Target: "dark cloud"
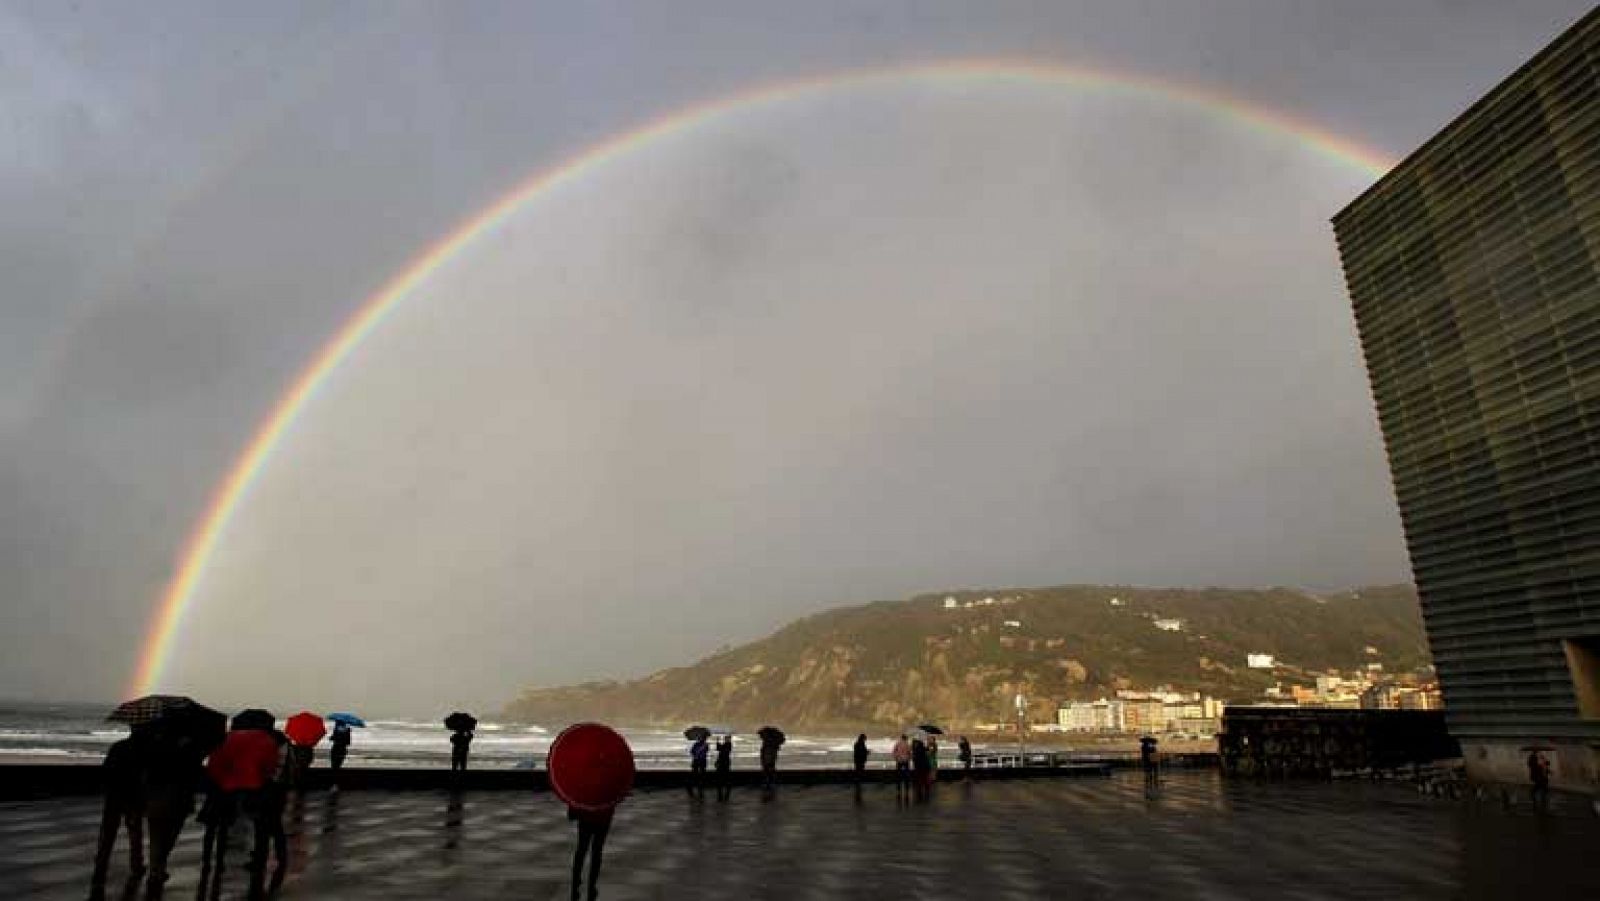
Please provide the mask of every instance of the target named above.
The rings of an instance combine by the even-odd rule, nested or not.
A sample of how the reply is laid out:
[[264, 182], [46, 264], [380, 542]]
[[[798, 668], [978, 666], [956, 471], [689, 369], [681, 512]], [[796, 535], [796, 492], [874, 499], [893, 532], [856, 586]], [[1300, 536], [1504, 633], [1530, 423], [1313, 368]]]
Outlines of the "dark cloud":
[[[226, 535], [173, 671], [198, 692], [302, 702], [358, 696], [389, 705], [498, 702], [520, 683], [636, 673], [750, 635], [816, 606], [950, 585], [1100, 579], [1144, 582], [1348, 584], [1405, 577], [1404, 556], [1326, 219], [1364, 180], [1294, 146], [1192, 112], [1108, 96], [1044, 96], [1021, 88], [962, 104], [934, 91], [819, 99], [725, 122], [572, 186], [435, 278], [321, 393]], [[1587, 8], [1551, 3], [1031, 4], [729, 4], [483, 8], [474, 16], [389, 8], [173, 6], [166, 16], [39, 6], [0, 17], [0, 265], [0, 570], [6, 573], [0, 694], [87, 697], [120, 691], [178, 546], [273, 399], [342, 320], [412, 254], [525, 176], [664, 111], [775, 79], [888, 63], [986, 55], [1101, 64], [1224, 89], [1399, 152], [1425, 137]], [[427, 671], [437, 660], [472, 661], [448, 678]]]

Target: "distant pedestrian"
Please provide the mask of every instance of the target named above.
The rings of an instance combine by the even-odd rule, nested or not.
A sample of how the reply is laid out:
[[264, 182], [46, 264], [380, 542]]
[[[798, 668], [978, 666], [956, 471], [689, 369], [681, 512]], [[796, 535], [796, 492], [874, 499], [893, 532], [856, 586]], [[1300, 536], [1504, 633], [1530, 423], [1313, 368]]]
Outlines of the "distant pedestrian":
[[965, 778], [970, 778], [970, 772], [973, 762], [973, 755], [972, 746], [965, 735], [959, 737], [958, 746], [958, 759], [962, 766]]
[[863, 733], [858, 735], [858, 737], [853, 747], [854, 778], [858, 784], [862, 781], [866, 765], [870, 752], [867, 743], [867, 736]]
[[592, 901], [598, 897], [597, 883], [602, 863], [603, 850], [613, 819], [615, 807], [592, 811], [568, 805], [568, 819], [577, 822], [578, 842], [575, 850], [572, 869], [571, 898], [575, 901], [580, 897], [581, 880], [586, 854], [589, 862], [589, 880], [587, 896]]
[[912, 748], [906, 735], [902, 734], [892, 747], [892, 756], [895, 763], [897, 794], [906, 794], [911, 787], [911, 778]]
[[918, 800], [925, 800], [929, 794], [929, 780], [931, 765], [927, 745], [920, 737], [911, 742], [911, 766], [915, 795]]
[[691, 768], [691, 780], [687, 787], [688, 792], [692, 797], [703, 798], [703, 789], [706, 776], [709, 751], [709, 742], [707, 736], [702, 735], [692, 743], [690, 748]]
[[452, 733], [450, 740], [452, 746], [451, 753], [451, 772], [465, 772], [467, 768], [470, 746], [474, 738], [474, 731], [466, 728]]
[[1549, 798], [1550, 764], [1539, 749], [1534, 749], [1528, 754], [1527, 763], [1531, 785], [1531, 799], [1536, 808], [1543, 808], [1548, 806]]
[[352, 738], [352, 731], [349, 725], [343, 722], [336, 722], [330, 738], [330, 766], [335, 775], [340, 771], [348, 754]]
[[715, 768], [717, 776], [717, 801], [727, 801], [731, 791], [731, 755], [733, 747], [732, 734], [723, 736], [717, 745], [717, 754], [715, 764]]
[[927, 777], [927, 781], [930, 787], [937, 779], [939, 750], [936, 736], [930, 733], [927, 740], [927, 745], [929, 760], [929, 768]]
[[761, 737], [761, 747], [759, 753], [759, 757], [764, 787], [771, 789], [775, 784], [775, 777], [778, 754], [782, 742], [770, 733], [764, 733]]
[[145, 815], [144, 778], [147, 726], [135, 725], [129, 736], [111, 744], [102, 766], [105, 794], [91, 885], [91, 898], [103, 898], [108, 868], [118, 835], [125, 828], [128, 835], [129, 869], [129, 884], [133, 885], [145, 875], [143, 819]]

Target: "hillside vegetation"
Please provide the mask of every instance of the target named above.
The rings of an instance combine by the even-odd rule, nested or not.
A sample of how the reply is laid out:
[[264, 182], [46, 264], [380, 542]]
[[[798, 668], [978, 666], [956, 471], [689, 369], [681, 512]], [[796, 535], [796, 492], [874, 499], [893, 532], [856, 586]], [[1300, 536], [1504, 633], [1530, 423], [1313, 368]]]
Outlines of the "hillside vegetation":
[[[535, 723], [598, 719], [625, 725], [680, 725], [692, 722], [728, 723], [740, 729], [771, 721], [795, 729], [894, 727], [929, 719], [961, 727], [1013, 718], [1013, 696], [1020, 691], [1029, 699], [1034, 721], [1049, 720], [1060, 701], [1097, 698], [1121, 688], [1173, 687], [1238, 701], [1252, 700], [1277, 679], [1309, 679], [1314, 671], [1380, 662], [1391, 672], [1413, 669], [1429, 662], [1417, 599], [1411, 586], [1391, 586], [1320, 596], [1293, 589], [1155, 589], [1109, 586], [1065, 586], [1046, 588], [950, 592], [837, 609], [800, 619], [765, 638], [718, 653], [690, 666], [667, 669], [637, 680], [528, 689], [505, 711], [508, 718]], [[1284, 665], [1277, 673], [1246, 669], [1246, 653], [1271, 653]], [[1181, 632], [1156, 629], [1157, 618], [1182, 620]], [[945, 597], [954, 597], [962, 607], [945, 609]]]

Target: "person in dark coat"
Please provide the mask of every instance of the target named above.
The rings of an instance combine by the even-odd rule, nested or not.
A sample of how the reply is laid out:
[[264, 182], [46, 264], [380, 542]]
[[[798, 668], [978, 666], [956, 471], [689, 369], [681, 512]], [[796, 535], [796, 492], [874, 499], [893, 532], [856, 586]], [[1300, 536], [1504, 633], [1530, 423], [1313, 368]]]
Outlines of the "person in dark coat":
[[731, 753], [733, 748], [732, 735], [725, 735], [717, 745], [717, 754], [715, 764], [715, 768], [717, 776], [717, 801], [727, 801], [731, 792]]
[[964, 773], [964, 778], [969, 778], [973, 760], [973, 754], [972, 747], [967, 737], [963, 735], [959, 738], [958, 745], [958, 759], [962, 766]]
[[602, 863], [603, 848], [612, 823], [615, 807], [594, 811], [568, 806], [568, 819], [577, 822], [578, 840], [573, 859], [571, 898], [575, 901], [580, 897], [581, 880], [586, 854], [589, 862], [588, 898], [592, 901], [598, 897], [597, 882]]
[[854, 778], [857, 783], [861, 782], [870, 751], [867, 745], [867, 736], [863, 733], [858, 736], [853, 748]]
[[103, 898], [110, 860], [118, 835], [125, 828], [128, 834], [129, 868], [129, 883], [136, 883], [145, 873], [143, 819], [145, 815], [144, 774], [146, 735], [144, 727], [136, 725], [129, 736], [112, 744], [108, 750], [102, 769], [105, 786], [105, 795], [91, 884], [91, 898]]
[[145, 772], [145, 813], [149, 847], [149, 871], [147, 881], [147, 897], [161, 897], [168, 876], [167, 863], [185, 822], [194, 809], [194, 795], [203, 778], [202, 764], [206, 756], [194, 736], [157, 732], [148, 745]]
[[289, 755], [289, 742], [284, 734], [273, 729], [272, 735], [278, 746], [279, 758], [275, 772], [250, 799], [251, 812], [253, 817], [253, 849], [249, 867], [254, 877], [252, 885], [258, 887], [262, 875], [265, 871], [269, 843], [276, 861], [278, 874], [285, 873], [288, 861], [287, 838], [283, 823], [283, 814], [286, 807], [293, 763]]
[[927, 746], [920, 737], [912, 740], [911, 749], [911, 758], [915, 795], [918, 800], [926, 800], [929, 795], [929, 787], [932, 770], [931, 759], [929, 755]]
[[1527, 758], [1527, 764], [1531, 785], [1531, 800], [1535, 806], [1541, 808], [1548, 805], [1549, 797], [1550, 765], [1548, 761], [1539, 750], [1531, 750]]
[[340, 770], [347, 756], [352, 738], [352, 731], [347, 724], [338, 721], [335, 725], [330, 738], [330, 767], [336, 773]]
[[709, 751], [709, 745], [707, 737], [701, 737], [692, 744], [690, 749], [691, 765], [691, 780], [687, 788], [690, 795], [699, 798], [703, 798], [703, 789], [706, 775]]
[[763, 787], [770, 789], [775, 785], [775, 776], [777, 760], [781, 742], [774, 739], [769, 732], [761, 738], [762, 743], [759, 753], [759, 758], [762, 771]]
[[452, 747], [452, 757], [451, 768], [452, 772], [466, 772], [470, 746], [474, 736], [473, 730], [458, 730], [452, 734], [450, 740]]

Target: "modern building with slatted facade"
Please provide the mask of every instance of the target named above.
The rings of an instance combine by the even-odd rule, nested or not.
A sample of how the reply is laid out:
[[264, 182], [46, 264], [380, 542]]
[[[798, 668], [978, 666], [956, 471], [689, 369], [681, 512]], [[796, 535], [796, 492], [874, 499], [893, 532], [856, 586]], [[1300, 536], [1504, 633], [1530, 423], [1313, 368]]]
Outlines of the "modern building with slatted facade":
[[1334, 223], [1449, 722], [1475, 778], [1527, 782], [1526, 745], [1550, 744], [1556, 784], [1594, 788], [1600, 759], [1600, 16], [1594, 10], [1338, 214]]

